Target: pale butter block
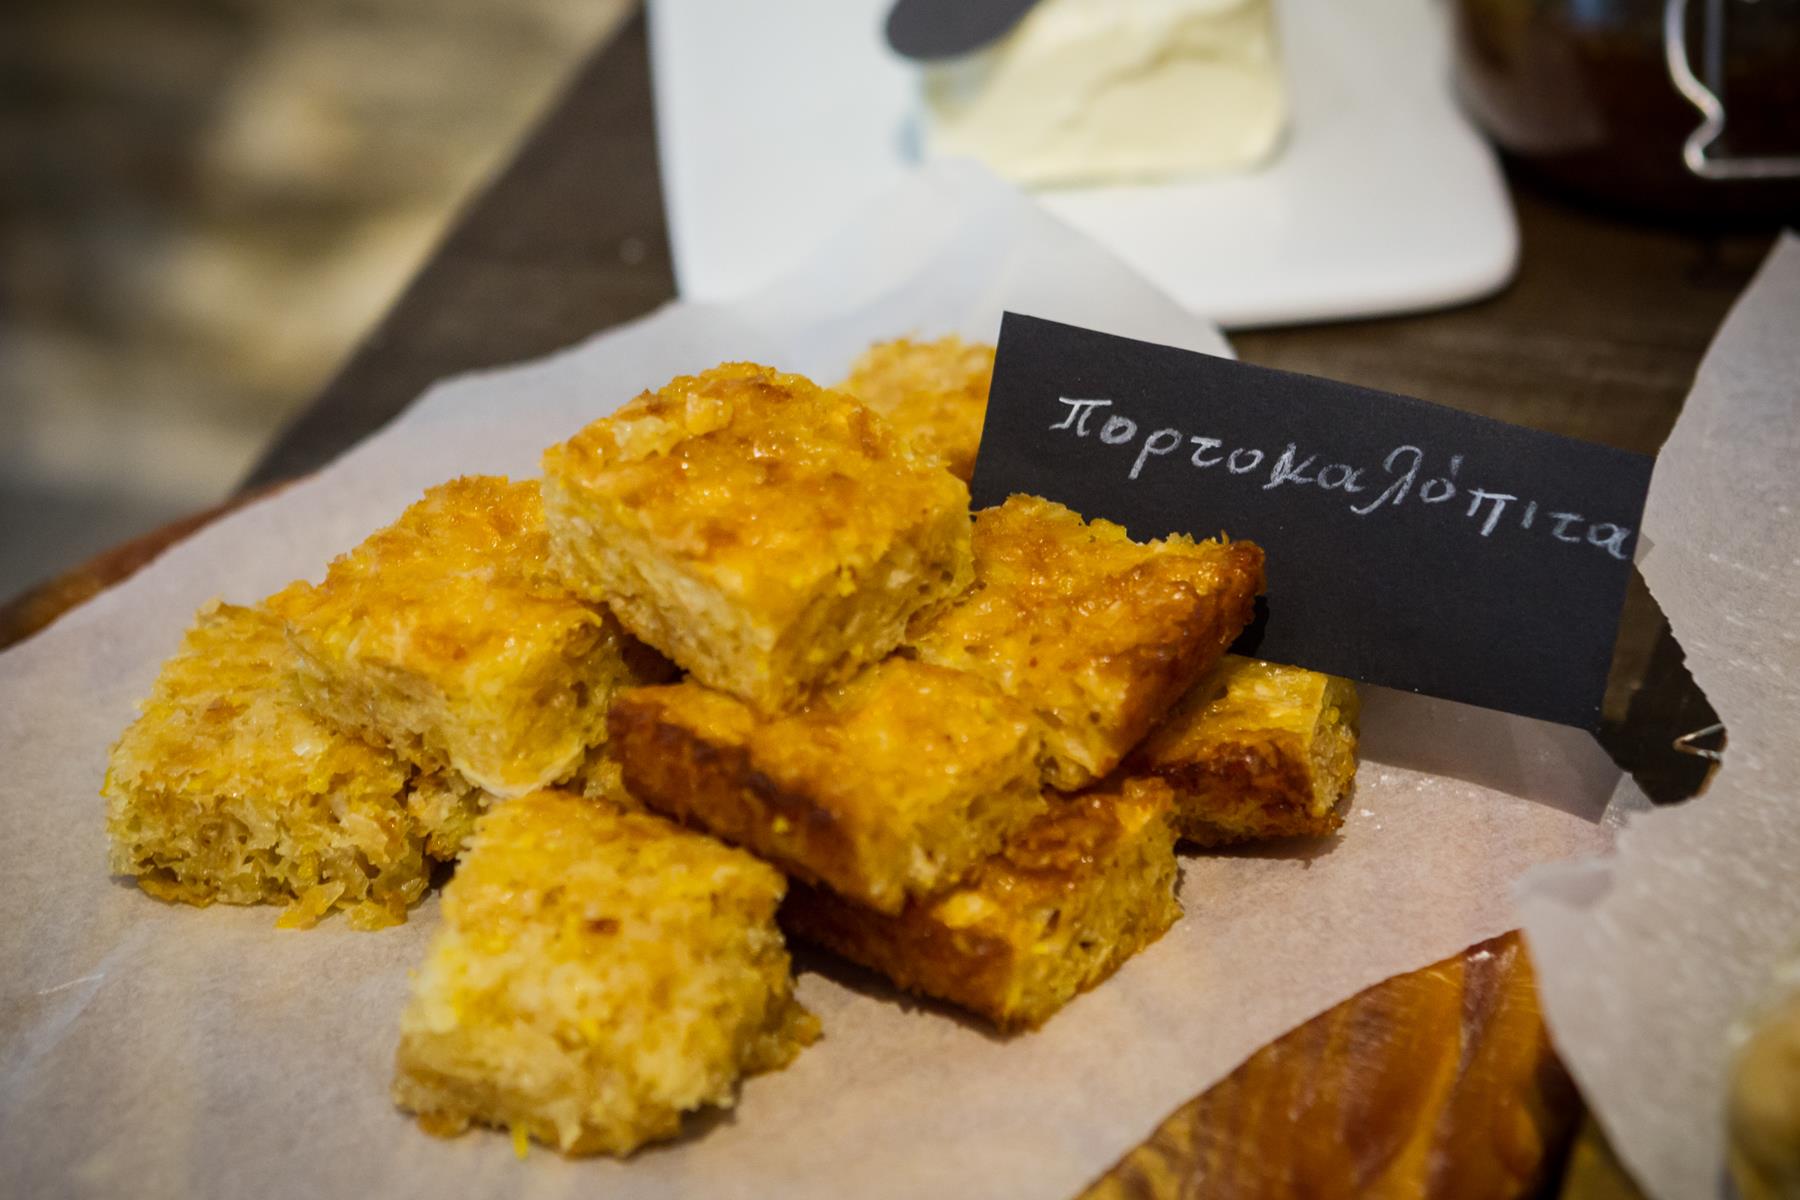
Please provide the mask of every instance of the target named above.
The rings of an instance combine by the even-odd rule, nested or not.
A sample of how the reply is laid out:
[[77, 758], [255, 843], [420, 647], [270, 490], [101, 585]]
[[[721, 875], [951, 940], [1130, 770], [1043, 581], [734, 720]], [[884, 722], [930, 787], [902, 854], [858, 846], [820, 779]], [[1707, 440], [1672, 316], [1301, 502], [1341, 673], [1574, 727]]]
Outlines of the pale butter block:
[[1271, 0], [1042, 0], [1005, 39], [984, 51], [925, 69], [928, 154], [977, 158], [1014, 181], [1034, 185], [1147, 181], [1183, 175], [1248, 169], [1274, 151], [1286, 121], [1287, 105], [1280, 71]]

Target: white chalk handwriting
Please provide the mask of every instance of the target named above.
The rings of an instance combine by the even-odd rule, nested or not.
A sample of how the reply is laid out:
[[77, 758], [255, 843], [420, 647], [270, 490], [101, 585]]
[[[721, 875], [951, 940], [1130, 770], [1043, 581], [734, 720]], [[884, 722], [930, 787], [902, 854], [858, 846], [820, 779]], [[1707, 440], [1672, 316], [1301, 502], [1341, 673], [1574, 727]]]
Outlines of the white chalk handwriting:
[[[1187, 446], [1193, 450], [1175, 461], [1202, 472], [1220, 467], [1231, 476], [1253, 476], [1262, 490], [1301, 486], [1349, 495], [1348, 511], [1363, 518], [1384, 509], [1398, 509], [1411, 498], [1419, 505], [1439, 505], [1460, 499], [1467, 502], [1456, 506], [1478, 537], [1492, 538], [1505, 521], [1527, 532], [1537, 528], [1558, 541], [1595, 547], [1619, 560], [1629, 561], [1632, 528], [1567, 511], [1547, 512], [1540, 526], [1538, 500], [1523, 500], [1515, 493], [1469, 485], [1460, 478], [1466, 455], [1451, 454], [1440, 470], [1428, 470], [1426, 449], [1409, 444], [1393, 447], [1377, 467], [1328, 460], [1319, 453], [1306, 453], [1293, 441], [1277, 449], [1229, 445], [1217, 437], [1191, 435], [1173, 427], [1152, 429], [1139, 438], [1139, 423], [1115, 410], [1112, 399], [1057, 398], [1067, 409], [1049, 428], [1080, 439], [1095, 435], [1100, 443], [1132, 454], [1126, 478], [1137, 481], [1154, 460], [1166, 459]], [[1100, 410], [1107, 410], [1095, 428], [1093, 419]]]

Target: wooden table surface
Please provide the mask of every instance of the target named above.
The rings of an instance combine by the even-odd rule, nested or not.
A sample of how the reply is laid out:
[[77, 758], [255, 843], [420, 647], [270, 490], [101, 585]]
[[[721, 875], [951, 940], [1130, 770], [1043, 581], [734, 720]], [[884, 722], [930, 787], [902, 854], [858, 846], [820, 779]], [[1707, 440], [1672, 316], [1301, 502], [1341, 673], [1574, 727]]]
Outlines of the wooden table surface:
[[[1422, 1195], [1460, 1197], [1554, 1194], [1581, 1108], [1548, 1043], [1521, 940], [1510, 935], [1367, 991], [1283, 1037], [1177, 1113], [1091, 1189], [1103, 1196]], [[442, 376], [541, 355], [658, 306], [675, 292], [658, 180], [644, 24], [640, 15], [597, 51], [506, 169], [474, 200], [380, 326], [260, 462], [245, 487], [257, 491], [313, 470], [384, 422]], [[1770, 244], [1771, 233], [1705, 235], [1634, 226], [1582, 213], [1515, 186], [1523, 252], [1517, 280], [1499, 296], [1455, 310], [1400, 318], [1235, 333], [1233, 341], [1244, 360], [1406, 393], [1503, 419], [1642, 452], [1655, 452], [1670, 428], [1706, 343]], [[1704, 764], [1670, 751], [1669, 740], [1712, 719], [1641, 585], [1628, 602], [1602, 740], [1661, 799], [1689, 795], [1701, 784]], [[127, 574], [212, 514], [205, 514], [107, 555], [0, 610], [0, 646]], [[1598, 1194], [1591, 1169], [1568, 1192]]]

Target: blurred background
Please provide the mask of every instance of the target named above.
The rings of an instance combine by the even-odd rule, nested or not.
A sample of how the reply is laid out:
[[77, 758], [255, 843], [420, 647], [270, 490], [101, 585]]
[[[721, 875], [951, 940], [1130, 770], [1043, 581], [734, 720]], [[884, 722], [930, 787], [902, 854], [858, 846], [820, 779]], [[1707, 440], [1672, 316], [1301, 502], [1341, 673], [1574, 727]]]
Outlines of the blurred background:
[[[447, 227], [636, 4], [615, 0], [8, 0], [0, 5], [0, 602], [112, 545], [221, 501], [378, 320]], [[1379, 335], [1340, 322], [1478, 299], [1511, 277], [1515, 228], [1512, 181], [1621, 219], [1607, 232], [1629, 242], [1648, 221], [1760, 228], [1740, 252], [1752, 264], [1776, 222], [1800, 215], [1800, 173], [1790, 155], [1800, 107], [1800, 0], [1732, 3], [1730, 38], [1714, 37], [1724, 0], [1687, 4], [1677, 32], [1733, 114], [1715, 151], [1732, 160], [1781, 155], [1782, 171], [1765, 179], [1700, 179], [1682, 156], [1699, 114], [1672, 79], [1663, 0], [1284, 0], [1278, 55], [1266, 4], [1238, 34], [1236, 69], [1271, 80], [1275, 100], [1211, 109], [1275, 137], [1226, 169], [1235, 187], [1177, 175], [1109, 196], [1075, 187], [1040, 191], [1047, 208], [1124, 256], [1177, 300], [1236, 329], [1340, 321], [1315, 344], [1346, 345], [1348, 376], [1457, 402], [1459, 384], [1406, 375]], [[675, 274], [689, 295], [731, 295], [781, 267], [912, 165], [921, 96], [919, 67], [890, 54], [873, 33], [891, 0], [826, 0], [759, 7], [733, 0], [661, 4], [656, 73], [668, 94], [660, 154], [688, 190], [670, 190]], [[1531, 418], [1579, 436], [1644, 436], [1642, 377], [1595, 373], [1584, 382], [1580, 409], [1546, 400]], [[1568, 245], [1600, 264], [1579, 282], [1637, 296], [1642, 252], [1606, 256], [1584, 235]], [[1688, 355], [1635, 310], [1616, 321], [1619, 354]], [[1552, 336], [1606, 327], [1613, 305], [1552, 311]], [[808, 178], [805, 193], [742, 186], [745, 172]], [[1670, 263], [1716, 257], [1717, 241], [1669, 242]], [[1541, 336], [1529, 287], [1514, 307], [1526, 336]], [[1287, 365], [1330, 375], [1334, 366], [1303, 348]], [[623, 145], [644, 147], [651, 125], [633, 112]], [[630, 215], [661, 198], [652, 187], [614, 206]], [[1504, 154], [1504, 182], [1465, 116]], [[1539, 226], [1560, 228], [1556, 209], [1534, 208]], [[1718, 311], [1742, 277], [1726, 271]], [[1678, 401], [1684, 365], [1662, 383]]]
[[121, 540], [218, 501], [233, 488], [280, 427], [332, 373], [405, 283], [460, 205], [504, 159], [578, 63], [631, 8], [626, 0], [12, 0], [0, 11], [0, 600]]

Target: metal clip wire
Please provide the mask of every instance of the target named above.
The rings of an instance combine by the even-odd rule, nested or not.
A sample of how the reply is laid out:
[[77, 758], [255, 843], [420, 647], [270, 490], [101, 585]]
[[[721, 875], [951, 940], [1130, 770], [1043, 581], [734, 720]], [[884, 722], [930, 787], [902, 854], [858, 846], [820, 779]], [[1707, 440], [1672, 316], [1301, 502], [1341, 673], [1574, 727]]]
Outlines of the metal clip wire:
[[1723, 91], [1725, 0], [1705, 0], [1705, 83], [1694, 73], [1687, 43], [1686, 17], [1689, 0], [1665, 0], [1664, 19], [1665, 54], [1669, 75], [1675, 87], [1702, 114], [1702, 122], [1685, 140], [1682, 159], [1691, 173], [1707, 180], [1733, 180], [1800, 177], [1800, 154], [1736, 157], [1710, 157], [1709, 150], [1725, 131], [1727, 112], [1719, 93]]
[[[1715, 763], [1722, 761], [1726, 737], [1726, 728], [1722, 723], [1715, 723], [1673, 739], [1673, 748], [1679, 752], [1706, 759]], [[1720, 742], [1717, 747], [1700, 746], [1699, 741], [1717, 736]]]

